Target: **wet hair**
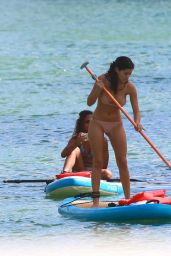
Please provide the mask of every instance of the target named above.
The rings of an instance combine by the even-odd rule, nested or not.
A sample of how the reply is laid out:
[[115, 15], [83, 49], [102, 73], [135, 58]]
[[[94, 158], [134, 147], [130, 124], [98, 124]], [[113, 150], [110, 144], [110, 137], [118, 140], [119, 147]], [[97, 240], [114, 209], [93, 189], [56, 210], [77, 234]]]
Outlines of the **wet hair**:
[[92, 111], [88, 110], [84, 110], [79, 113], [79, 117], [76, 121], [75, 130], [74, 128], [73, 136], [74, 136], [80, 132], [84, 132], [84, 121], [87, 116], [88, 115], [92, 115], [93, 113]]
[[117, 93], [118, 89], [118, 77], [116, 72], [116, 68], [118, 68], [118, 70], [133, 69], [134, 69], [134, 64], [130, 58], [125, 56], [121, 56], [117, 58], [116, 59], [114, 62], [112, 62], [109, 69], [105, 75], [106, 77], [110, 83], [110, 89], [115, 93]]

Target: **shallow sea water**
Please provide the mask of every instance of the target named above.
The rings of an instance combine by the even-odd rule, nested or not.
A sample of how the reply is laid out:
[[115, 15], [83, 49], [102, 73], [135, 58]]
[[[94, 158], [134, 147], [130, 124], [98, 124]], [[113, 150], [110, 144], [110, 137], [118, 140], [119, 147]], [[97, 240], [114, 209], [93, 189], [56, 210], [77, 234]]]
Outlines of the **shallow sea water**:
[[[142, 118], [142, 122], [146, 134], [168, 160], [171, 161], [171, 132], [170, 128], [171, 118], [171, 104], [170, 100], [171, 90], [171, 34], [170, 30], [171, 18], [171, 4], [170, 0], [156, 1], [113, 0], [89, 1], [44, 0], [30, 1], [13, 0], [6, 2], [1, 0], [0, 33], [0, 137], [1, 142], [0, 157], [0, 252], [4, 255], [51, 255], [55, 253], [63, 255], [88, 255], [93, 253], [99, 255], [113, 255], [117, 252], [121, 255], [157, 255], [160, 250], [164, 256], [170, 255], [171, 245], [171, 225], [139, 225], [85, 222], [67, 219], [59, 215], [57, 209], [60, 202], [45, 198], [44, 190], [45, 184], [4, 184], [3, 179], [30, 179], [51, 178], [62, 169], [63, 163], [60, 153], [73, 131], [78, 112], [86, 108], [86, 98], [92, 87], [92, 81], [86, 72], [80, 70], [81, 63], [90, 60], [90, 66], [97, 75], [107, 71], [110, 62], [120, 55], [129, 55], [135, 63], [135, 70], [131, 79], [137, 87]], [[130, 123], [123, 117], [128, 140], [128, 160], [131, 177], [145, 181], [132, 184], [132, 194], [142, 191], [157, 189], [167, 189], [167, 195], [171, 197], [171, 172], [141, 136], [135, 132]], [[109, 166], [113, 172], [113, 177], [118, 177], [118, 173], [111, 147]], [[129, 98], [125, 109], [132, 115]]]

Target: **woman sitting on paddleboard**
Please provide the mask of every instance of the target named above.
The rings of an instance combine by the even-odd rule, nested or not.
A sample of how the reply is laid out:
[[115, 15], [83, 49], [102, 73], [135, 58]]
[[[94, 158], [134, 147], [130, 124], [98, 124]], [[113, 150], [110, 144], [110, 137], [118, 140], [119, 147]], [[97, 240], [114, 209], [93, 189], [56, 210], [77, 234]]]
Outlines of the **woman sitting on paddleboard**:
[[103, 152], [104, 142], [103, 138], [105, 133], [108, 136], [114, 150], [117, 165], [120, 173], [120, 177], [123, 187], [125, 198], [130, 198], [130, 181], [128, 168], [127, 163], [127, 143], [125, 131], [122, 122], [120, 111], [119, 109], [105, 92], [102, 88], [104, 86], [115, 98], [119, 102], [121, 106], [125, 105], [126, 101], [126, 96], [129, 95], [133, 111], [134, 116], [134, 120], [137, 126], [137, 130], [143, 130], [140, 121], [140, 113], [138, 104], [137, 93], [135, 86], [129, 81], [131, 75], [134, 68], [134, 65], [131, 59], [125, 56], [121, 56], [116, 59], [111, 65], [107, 73], [100, 76], [98, 78], [99, 81], [94, 84], [94, 86], [87, 99], [88, 106], [92, 105], [98, 100], [97, 106], [93, 114], [92, 120], [91, 120], [88, 134], [94, 158], [93, 166], [92, 179], [93, 196], [94, 206], [98, 206], [99, 196], [99, 188], [101, 171], [103, 167], [103, 157], [102, 159]]
[[[66, 147], [65, 147], [61, 153], [61, 156], [66, 158], [63, 169], [63, 173], [66, 172], [77, 172], [85, 170], [90, 171], [92, 171], [93, 161], [93, 157], [88, 137], [88, 130], [90, 121], [92, 118], [92, 112], [88, 110], [84, 110], [79, 113], [79, 118], [77, 119], [74, 132]], [[107, 169], [109, 155], [108, 150], [108, 144], [107, 139], [103, 137], [103, 144], [102, 151], [103, 163], [102, 167], [101, 176], [100, 178], [105, 179], [111, 179], [112, 175], [111, 171]]]

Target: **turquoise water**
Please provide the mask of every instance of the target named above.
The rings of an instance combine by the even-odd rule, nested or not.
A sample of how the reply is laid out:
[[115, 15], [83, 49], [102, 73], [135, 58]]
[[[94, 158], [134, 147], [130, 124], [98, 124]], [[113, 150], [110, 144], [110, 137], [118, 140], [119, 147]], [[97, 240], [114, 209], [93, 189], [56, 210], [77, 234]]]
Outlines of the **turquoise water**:
[[[0, 135], [1, 140], [0, 161], [0, 209], [0, 250], [6, 255], [50, 255], [55, 252], [65, 255], [69, 253], [75, 255], [87, 255], [94, 252], [100, 255], [112, 255], [117, 252], [123, 255], [154, 255], [162, 248], [163, 255], [169, 255], [171, 236], [171, 228], [170, 224], [160, 226], [140, 225], [117, 225], [109, 223], [102, 224], [65, 219], [59, 215], [57, 209], [59, 202], [45, 198], [44, 189], [45, 184], [3, 184], [3, 179], [28, 179], [51, 178], [62, 169], [63, 161], [59, 154], [72, 133], [78, 112], [86, 108], [86, 98], [92, 87], [92, 80], [85, 71], [80, 71], [80, 65], [89, 59], [90, 65], [97, 75], [107, 71], [110, 62], [120, 55], [129, 55], [135, 63], [135, 70], [131, 80], [136, 84], [139, 97], [139, 103], [142, 114], [142, 122], [146, 134], [168, 160], [171, 161], [171, 132], [170, 128], [171, 118], [170, 84], [171, 80], [171, 2], [167, 0], [136, 1], [120, 0], [83, 1], [71, 0], [42, 0], [32, 1], [12, 0], [7, 2], [1, 0], [0, 31]], [[141, 136], [135, 132], [130, 123], [123, 117], [128, 140], [128, 160], [131, 177], [144, 180], [149, 182], [132, 184], [132, 193], [146, 190], [166, 188], [171, 197], [171, 172]], [[109, 166], [112, 170], [114, 178], [119, 176], [112, 151], [110, 146], [110, 157]], [[125, 108], [131, 116], [132, 114], [129, 99]]]

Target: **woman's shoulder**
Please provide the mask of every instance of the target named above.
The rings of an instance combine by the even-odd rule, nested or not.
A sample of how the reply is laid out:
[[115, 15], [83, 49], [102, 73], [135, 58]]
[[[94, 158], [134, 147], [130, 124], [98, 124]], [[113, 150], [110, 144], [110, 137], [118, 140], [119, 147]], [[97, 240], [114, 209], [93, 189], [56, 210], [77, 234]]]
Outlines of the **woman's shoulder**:
[[76, 141], [77, 137], [77, 135], [75, 133], [73, 136], [72, 134], [72, 138], [71, 136], [69, 140], [68, 139], [68, 144], [73, 143], [71, 142]]
[[106, 81], [108, 81], [106, 75], [107, 74], [100, 74], [102, 75], [98, 76], [98, 80], [99, 79], [105, 82]]
[[127, 85], [127, 89], [129, 93], [135, 93], [136, 91], [136, 87], [133, 83], [129, 81]]
[[102, 74], [98, 76], [98, 79], [103, 80], [105, 78], [105, 74]]
[[106, 76], [106, 74], [103, 74], [101, 75], [97, 78], [103, 82], [105, 87], [108, 88], [109, 88], [109, 81]]

